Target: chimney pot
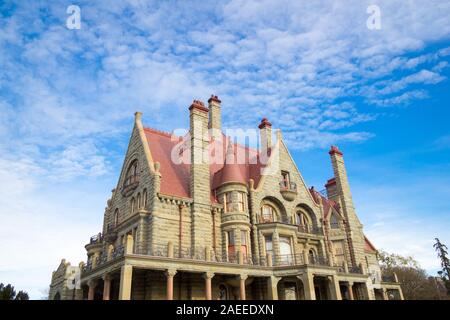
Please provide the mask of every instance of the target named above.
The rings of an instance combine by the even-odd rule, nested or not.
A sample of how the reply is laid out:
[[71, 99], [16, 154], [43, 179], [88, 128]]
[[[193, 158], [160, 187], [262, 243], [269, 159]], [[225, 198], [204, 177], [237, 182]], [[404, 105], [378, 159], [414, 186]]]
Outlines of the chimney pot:
[[343, 156], [343, 154], [339, 149], [337, 146], [331, 146], [329, 153], [331, 155], [337, 154], [341, 156]]
[[267, 127], [271, 127], [272, 125], [268, 120], [267, 118], [263, 118], [261, 121], [260, 125], [258, 126], [260, 130], [261, 129]]

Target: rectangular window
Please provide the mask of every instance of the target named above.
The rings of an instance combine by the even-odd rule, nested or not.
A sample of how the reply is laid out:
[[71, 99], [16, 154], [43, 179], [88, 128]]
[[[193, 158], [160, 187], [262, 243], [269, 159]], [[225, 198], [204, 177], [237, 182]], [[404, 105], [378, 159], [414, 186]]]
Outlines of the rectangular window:
[[232, 211], [232, 194], [233, 193], [230, 192], [226, 193], [225, 199], [226, 207], [226, 212]]
[[241, 245], [247, 245], [247, 232], [243, 230], [241, 230]]
[[267, 235], [269, 236], [265, 236], [265, 244], [266, 254], [273, 253], [273, 246], [272, 239], [272, 235]]
[[344, 245], [343, 241], [333, 241], [334, 254], [335, 258], [335, 262], [338, 266], [342, 266], [345, 260], [345, 256]]
[[284, 188], [289, 188], [290, 184], [290, 179], [289, 172], [285, 171], [282, 171], [281, 173], [282, 179], [281, 183]]
[[238, 210], [241, 212], [245, 211], [245, 205], [244, 201], [245, 201], [244, 197], [244, 193], [242, 192], [238, 192]]
[[235, 252], [235, 242], [234, 231], [232, 230], [227, 232], [228, 240], [228, 260], [231, 262], [237, 261], [237, 258]]
[[243, 230], [241, 230], [241, 251], [243, 254], [245, 259], [246, 257], [247, 259], [247, 231]]
[[228, 231], [228, 243], [229, 245], [233, 245], [235, 244], [234, 231], [232, 230], [230, 231]]

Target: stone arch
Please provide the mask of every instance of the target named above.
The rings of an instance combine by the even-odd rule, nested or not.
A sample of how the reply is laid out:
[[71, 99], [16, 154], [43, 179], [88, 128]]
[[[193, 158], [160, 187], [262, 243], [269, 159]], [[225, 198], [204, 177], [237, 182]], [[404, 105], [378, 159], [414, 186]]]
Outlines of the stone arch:
[[61, 296], [59, 291], [57, 292], [56, 293], [53, 297], [53, 300], [61, 300]]
[[298, 212], [302, 213], [306, 215], [310, 221], [313, 227], [317, 229], [320, 227], [320, 222], [316, 214], [307, 204], [301, 203], [295, 207], [294, 216], [294, 221], [296, 221], [296, 216]]
[[276, 219], [277, 222], [283, 222], [288, 223], [289, 219], [287, 215], [287, 212], [284, 206], [281, 201], [274, 197], [268, 196], [262, 199], [260, 206], [258, 215], [261, 216], [261, 209], [262, 209], [264, 205], [268, 205], [275, 209]]
[[138, 160], [134, 157], [127, 165], [124, 178], [123, 185], [126, 186], [136, 182], [139, 176], [139, 164]]

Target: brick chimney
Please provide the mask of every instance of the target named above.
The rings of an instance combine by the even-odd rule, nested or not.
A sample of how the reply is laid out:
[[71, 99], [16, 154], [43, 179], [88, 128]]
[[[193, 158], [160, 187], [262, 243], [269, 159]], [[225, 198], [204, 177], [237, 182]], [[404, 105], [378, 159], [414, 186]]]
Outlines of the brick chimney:
[[189, 108], [190, 112], [190, 127], [191, 149], [190, 180], [190, 195], [193, 199], [193, 203], [191, 207], [191, 251], [200, 250], [206, 246], [211, 246], [211, 226], [210, 179], [209, 154], [208, 149], [209, 140], [208, 131], [208, 110], [202, 102], [195, 99]]
[[210, 99], [208, 100], [209, 116], [209, 121], [208, 128], [211, 129], [213, 137], [217, 138], [221, 137], [221, 100], [219, 100], [218, 96], [214, 95], [211, 95]]
[[261, 121], [260, 125], [258, 126], [260, 130], [260, 147], [261, 151], [270, 149], [272, 146], [272, 126], [270, 122], [269, 122], [267, 118], [263, 118]]

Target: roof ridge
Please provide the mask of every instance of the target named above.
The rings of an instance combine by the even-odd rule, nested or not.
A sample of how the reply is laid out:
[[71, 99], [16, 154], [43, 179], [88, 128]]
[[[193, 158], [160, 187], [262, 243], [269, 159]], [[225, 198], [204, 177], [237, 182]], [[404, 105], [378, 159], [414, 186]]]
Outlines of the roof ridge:
[[[148, 131], [153, 133], [168, 137], [171, 137], [176, 136], [172, 133], [168, 132], [152, 128], [146, 127], [145, 126], [144, 131]], [[177, 135], [176, 137], [178, 137]]]

